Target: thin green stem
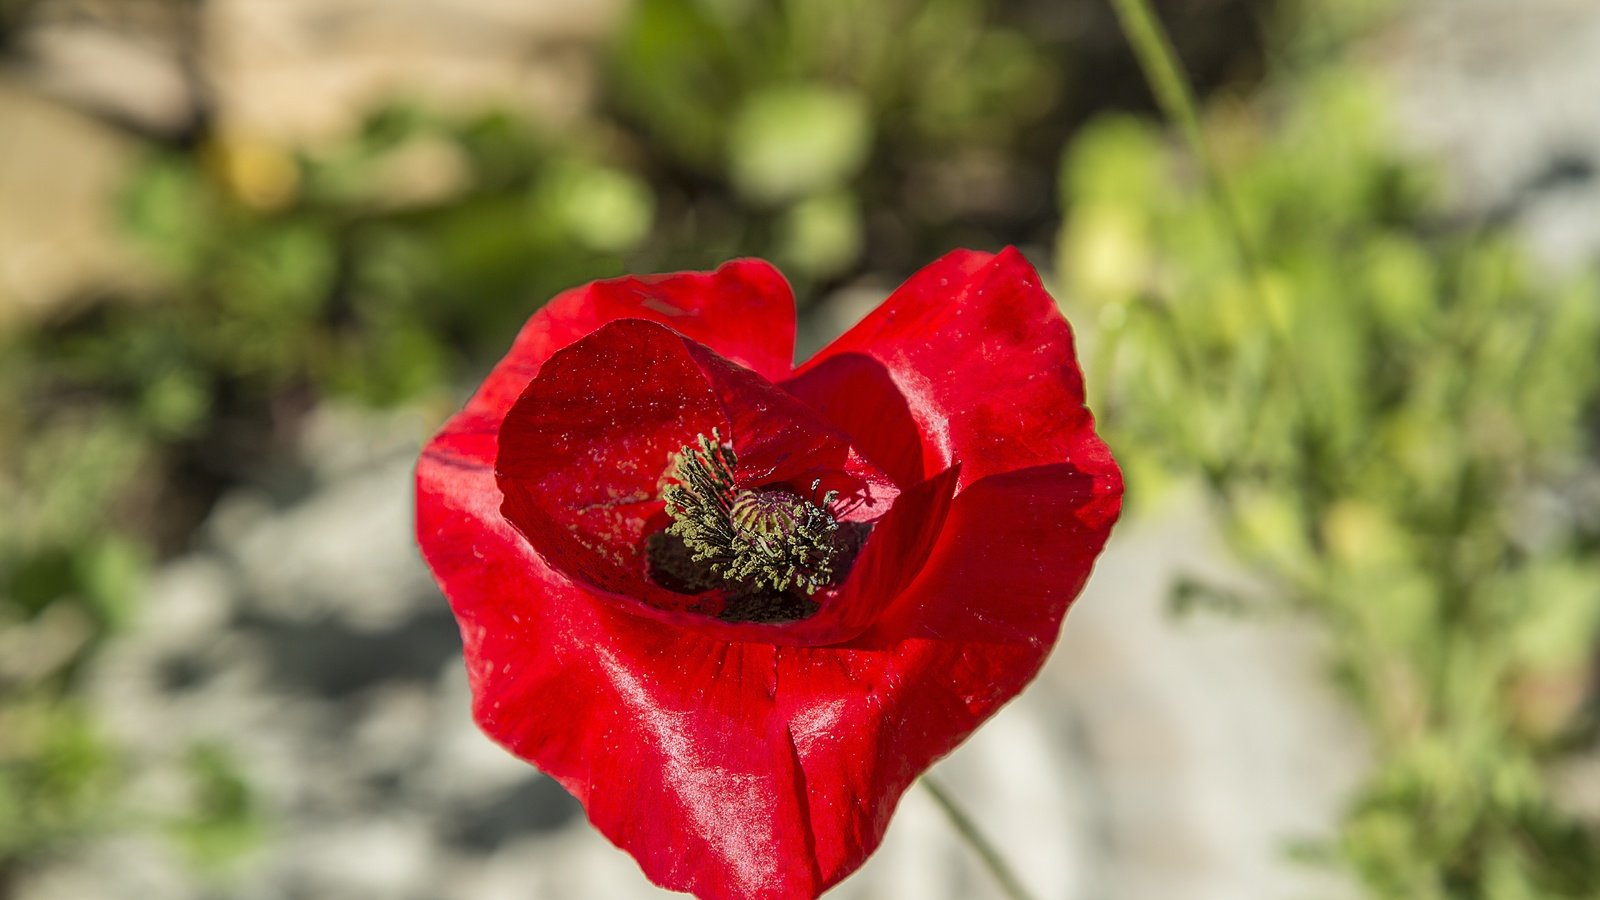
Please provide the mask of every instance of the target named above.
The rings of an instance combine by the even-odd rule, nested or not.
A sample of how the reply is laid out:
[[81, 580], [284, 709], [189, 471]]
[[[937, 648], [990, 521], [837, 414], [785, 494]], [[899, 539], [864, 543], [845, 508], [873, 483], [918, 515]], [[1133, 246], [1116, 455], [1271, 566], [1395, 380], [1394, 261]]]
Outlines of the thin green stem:
[[1033, 895], [1026, 889], [1010, 866], [982, 832], [976, 823], [941, 785], [930, 776], [924, 775], [920, 780], [957, 832], [976, 854], [995, 879], [1005, 895], [1013, 900], [1034, 900]]
[[[1205, 134], [1194, 89], [1180, 62], [1167, 32], [1147, 0], [1109, 0], [1164, 115], [1179, 130], [1202, 169], [1206, 185], [1221, 213], [1222, 224], [1228, 232], [1240, 267], [1249, 285], [1270, 340], [1277, 345], [1277, 362], [1284, 367], [1289, 386], [1300, 397], [1299, 414], [1310, 428], [1318, 406], [1308, 400], [1298, 369], [1287, 361], [1294, 359], [1292, 338], [1272, 308], [1265, 266], [1256, 247], [1240, 205]], [[1251, 406], [1258, 415], [1263, 406], [1258, 396]], [[1267, 380], [1259, 379], [1259, 391], [1264, 394]]]
[[1265, 305], [1264, 271], [1245, 224], [1243, 215], [1203, 130], [1198, 103], [1189, 79], [1183, 70], [1167, 33], [1147, 0], [1111, 0], [1119, 21], [1163, 113], [1179, 130], [1203, 169], [1207, 186], [1221, 210], [1242, 265], [1260, 293]]

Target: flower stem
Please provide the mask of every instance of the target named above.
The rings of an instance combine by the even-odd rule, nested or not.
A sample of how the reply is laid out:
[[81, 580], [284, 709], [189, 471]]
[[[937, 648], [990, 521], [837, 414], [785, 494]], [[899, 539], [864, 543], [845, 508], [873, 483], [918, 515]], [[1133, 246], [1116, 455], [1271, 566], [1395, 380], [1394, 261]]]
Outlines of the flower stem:
[[1003, 892], [1011, 900], [1034, 900], [1033, 896], [1022, 884], [1019, 878], [970, 816], [937, 781], [928, 775], [924, 775], [920, 780], [960, 836], [976, 854], [995, 879]]
[[[1166, 29], [1154, 12], [1150, 0], [1110, 0], [1123, 32], [1165, 117], [1179, 130], [1201, 168], [1205, 182], [1231, 240], [1238, 263], [1276, 353], [1275, 360], [1299, 402], [1296, 414], [1302, 418], [1303, 427], [1314, 428], [1318, 405], [1310, 401], [1298, 367], [1286, 362], [1295, 358], [1293, 339], [1281, 317], [1274, 314], [1266, 267], [1252, 237], [1240, 205], [1205, 134], [1193, 86], [1183, 69]], [[1259, 417], [1268, 380], [1257, 379], [1255, 402], [1246, 405]]]
[[1163, 113], [1178, 129], [1204, 171], [1206, 182], [1222, 212], [1243, 268], [1262, 290], [1262, 269], [1239, 207], [1203, 130], [1197, 101], [1190, 81], [1182, 68], [1167, 32], [1153, 11], [1149, 0], [1110, 0], [1119, 21]]

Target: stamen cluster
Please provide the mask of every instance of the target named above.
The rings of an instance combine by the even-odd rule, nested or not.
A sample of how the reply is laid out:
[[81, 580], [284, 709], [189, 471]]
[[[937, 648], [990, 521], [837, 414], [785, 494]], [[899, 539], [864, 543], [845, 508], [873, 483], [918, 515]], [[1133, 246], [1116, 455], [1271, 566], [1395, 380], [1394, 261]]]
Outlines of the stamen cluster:
[[841, 553], [838, 520], [828, 511], [838, 492], [829, 491], [818, 504], [786, 488], [757, 490], [735, 489], [734, 473], [737, 457], [714, 428], [710, 437], [699, 435], [696, 444], [687, 446], [677, 454], [662, 496], [672, 521], [665, 532], [682, 540], [693, 561], [701, 564], [725, 584], [720, 585], [741, 593], [798, 591], [809, 596], [833, 581]]

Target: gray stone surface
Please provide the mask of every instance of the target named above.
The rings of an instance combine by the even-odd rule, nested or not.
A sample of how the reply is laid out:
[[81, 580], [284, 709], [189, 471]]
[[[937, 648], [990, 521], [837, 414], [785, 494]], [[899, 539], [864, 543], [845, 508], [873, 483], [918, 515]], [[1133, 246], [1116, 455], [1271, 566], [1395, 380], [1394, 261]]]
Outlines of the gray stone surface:
[[1380, 74], [1390, 86], [1399, 130], [1424, 154], [1444, 160], [1455, 195], [1465, 211], [1478, 216], [1495, 215], [1509, 219], [1547, 262], [1567, 269], [1590, 263], [1600, 254], [1600, 107], [1594, 86], [1600, 85], [1600, 5], [1588, 0], [1425, 0], [1373, 42]]

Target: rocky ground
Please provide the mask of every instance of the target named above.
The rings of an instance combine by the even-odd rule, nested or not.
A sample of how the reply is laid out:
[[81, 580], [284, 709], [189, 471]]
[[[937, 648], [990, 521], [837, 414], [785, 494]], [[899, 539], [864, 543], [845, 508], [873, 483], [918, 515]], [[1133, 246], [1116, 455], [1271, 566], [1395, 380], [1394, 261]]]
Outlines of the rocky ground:
[[1525, 0], [1514, 4], [1485, 0], [1432, 0], [1372, 41], [1372, 53], [1395, 88], [1396, 120], [1418, 151], [1445, 161], [1454, 195], [1465, 213], [1511, 221], [1525, 236], [1530, 247], [1549, 263], [1571, 269], [1600, 257], [1600, 105], [1595, 102], [1593, 87], [1600, 81], [1600, 12], [1591, 0]]
[[[441, 409], [382, 416], [324, 408], [305, 432], [306, 470], [227, 495], [205, 525], [193, 551], [159, 572], [133, 631], [112, 646], [89, 677], [94, 704], [136, 761], [130, 818], [183, 805], [185, 760], [197, 744], [223, 747], [253, 790], [261, 830], [252, 850], [225, 872], [197, 873], [157, 830], [109, 836], [24, 875], [18, 896], [27, 900], [114, 898], [615, 898], [654, 896], [629, 859], [596, 834], [561, 788], [490, 744], [472, 727], [454, 623], [412, 547], [410, 465]], [[1046, 898], [1226, 898], [1339, 897], [1349, 886], [1284, 858], [1287, 844], [1324, 838], [1363, 762], [1360, 730], [1329, 693], [1313, 635], [1294, 621], [1168, 615], [1169, 586], [1182, 573], [1234, 577], [1197, 502], [1181, 496], [1120, 528], [1038, 683], [936, 769]], [[1409, 139], [1449, 161], [1466, 210], [1512, 218], [1548, 260], [1570, 265], [1600, 252], [1600, 112], [1589, 89], [1600, 81], [1600, 18], [1588, 0], [1438, 0], [1376, 38], [1372, 51], [1395, 86]], [[445, 91], [520, 84], [540, 104], [539, 79], [583, 70], [567, 50], [601, 30], [615, 7], [601, 3], [574, 17], [566, 4], [478, 0], [445, 17], [443, 3], [408, 0], [378, 35], [360, 11], [377, 0], [234, 0], [220, 4], [212, 86], [237, 128], [307, 134], [340, 127], [340, 113], [392, 79], [412, 77]], [[62, 29], [33, 44], [34, 69], [0, 83], [0, 117], [40, 123], [0, 140], [0, 195], [15, 199], [18, 174], [66, 170], [32, 163], [59, 144], [83, 155], [83, 171], [114, 174], [122, 147], [100, 124], [38, 100], [42, 92], [129, 110], [124, 84], [58, 61], [84, 58], [115, 35]], [[843, 898], [986, 898], [995, 891], [923, 792], [907, 795], [882, 850], [834, 895]], [[61, 187], [61, 207], [85, 212], [60, 224], [94, 250], [71, 266], [46, 252], [72, 237], [46, 237], [11, 213], [29, 203], [0, 206], [0, 293], [23, 301], [70, 290], [72, 279], [123, 268], [93, 211], [109, 174]], [[158, 46], [122, 43], [154, 99], [137, 112], [156, 125], [185, 108], [182, 67]], [[810, 323], [813, 342], [843, 326], [872, 297], [855, 295]], [[492, 34], [493, 54], [464, 53]], [[308, 91], [328, 101], [303, 108]]]

